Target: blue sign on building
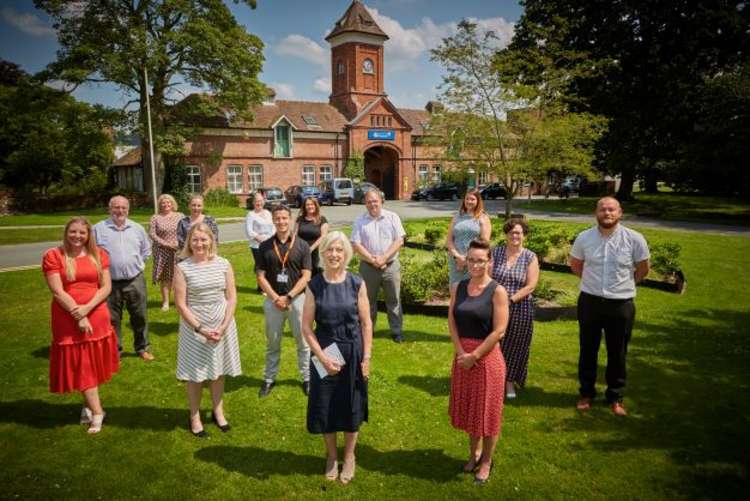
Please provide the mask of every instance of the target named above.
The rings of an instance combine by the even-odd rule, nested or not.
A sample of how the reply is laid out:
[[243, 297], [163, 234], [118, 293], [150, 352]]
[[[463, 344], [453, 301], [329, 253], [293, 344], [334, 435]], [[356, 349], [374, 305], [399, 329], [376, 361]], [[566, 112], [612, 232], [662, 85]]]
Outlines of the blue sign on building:
[[386, 140], [391, 141], [395, 140], [395, 130], [369, 129], [368, 132], [368, 140]]

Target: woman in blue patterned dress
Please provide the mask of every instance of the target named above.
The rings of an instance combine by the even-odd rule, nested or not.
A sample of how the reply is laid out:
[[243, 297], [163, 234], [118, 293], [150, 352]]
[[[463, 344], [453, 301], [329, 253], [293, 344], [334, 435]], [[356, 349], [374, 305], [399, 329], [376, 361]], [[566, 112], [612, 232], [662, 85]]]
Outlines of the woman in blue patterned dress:
[[515, 385], [523, 387], [526, 381], [533, 328], [533, 303], [532, 294], [537, 284], [539, 276], [539, 264], [535, 254], [524, 247], [524, 240], [530, 228], [524, 219], [512, 218], [504, 224], [503, 230], [506, 235], [505, 245], [496, 247], [492, 253], [493, 267], [491, 274], [492, 278], [506, 289], [510, 304], [510, 319], [501, 347], [506, 363], [506, 398], [511, 399], [516, 398]]
[[175, 266], [175, 303], [180, 316], [176, 376], [178, 380], [186, 382], [190, 413], [190, 431], [198, 438], [207, 436], [201, 421], [200, 406], [203, 385], [207, 382], [212, 400], [212, 421], [225, 433], [231, 428], [225, 417], [223, 406], [224, 376], [240, 376], [241, 370], [237, 332], [234, 316], [236, 305], [236, 290], [233, 270], [229, 262], [216, 254], [217, 248], [216, 241], [211, 227], [204, 223], [197, 223], [190, 228], [182, 255], [184, 259]]
[[488, 215], [484, 212], [483, 201], [480, 193], [476, 188], [466, 192], [458, 214], [451, 220], [446, 241], [448, 252], [448, 263], [450, 272], [449, 279], [451, 285], [469, 277], [466, 265], [466, 256], [470, 242], [475, 239], [490, 241], [491, 235], [491, 225]]

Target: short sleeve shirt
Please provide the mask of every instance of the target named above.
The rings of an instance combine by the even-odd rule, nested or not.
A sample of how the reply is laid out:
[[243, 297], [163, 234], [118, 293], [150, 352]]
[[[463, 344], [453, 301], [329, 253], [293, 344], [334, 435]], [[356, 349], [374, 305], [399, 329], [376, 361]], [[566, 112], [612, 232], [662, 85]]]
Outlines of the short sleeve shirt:
[[[403, 238], [406, 234], [399, 217], [396, 213], [383, 209], [379, 217], [375, 218], [367, 212], [358, 217], [354, 223], [351, 236], [352, 243], [360, 244], [370, 253], [376, 256], [380, 256], [384, 254], [393, 243], [399, 238]], [[393, 259], [397, 258], [399, 254], [396, 254]]]
[[610, 299], [629, 299], [635, 297], [636, 291], [634, 276], [636, 263], [649, 259], [650, 253], [645, 239], [640, 233], [618, 224], [617, 229], [608, 236], [603, 236], [597, 226], [591, 228], [580, 233], [574, 242], [570, 256], [583, 261], [583, 271], [580, 286], [582, 292]]
[[[257, 271], [263, 271], [273, 290], [280, 295], [286, 295], [301, 278], [303, 270], [312, 270], [311, 252], [308, 244], [299, 237], [295, 238], [291, 250], [289, 246], [292, 241], [291, 235], [283, 245], [275, 235], [260, 244], [257, 265]], [[275, 242], [278, 247], [279, 256], [284, 257], [288, 249], [289, 254], [283, 269], [288, 276], [287, 283], [279, 283], [277, 279], [278, 274], [282, 272], [282, 263], [274, 247]]]
[[123, 227], [117, 227], [111, 218], [102, 221], [93, 226], [93, 230], [97, 245], [109, 253], [110, 263], [110, 268], [112, 280], [126, 280], [133, 279], [145, 269], [145, 262], [151, 253], [151, 245], [148, 235], [140, 224], [128, 219]]

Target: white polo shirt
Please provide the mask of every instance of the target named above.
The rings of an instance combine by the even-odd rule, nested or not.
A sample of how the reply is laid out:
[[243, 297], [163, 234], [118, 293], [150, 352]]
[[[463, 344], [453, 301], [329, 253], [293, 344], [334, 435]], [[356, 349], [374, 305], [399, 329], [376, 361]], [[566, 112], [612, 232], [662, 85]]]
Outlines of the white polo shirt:
[[618, 223], [617, 228], [608, 236], [603, 236], [597, 225], [582, 232], [577, 236], [571, 251], [571, 256], [584, 262], [580, 286], [581, 291], [593, 295], [610, 299], [629, 299], [635, 297], [636, 291], [634, 276], [636, 263], [649, 259], [650, 255], [646, 240], [641, 234]]

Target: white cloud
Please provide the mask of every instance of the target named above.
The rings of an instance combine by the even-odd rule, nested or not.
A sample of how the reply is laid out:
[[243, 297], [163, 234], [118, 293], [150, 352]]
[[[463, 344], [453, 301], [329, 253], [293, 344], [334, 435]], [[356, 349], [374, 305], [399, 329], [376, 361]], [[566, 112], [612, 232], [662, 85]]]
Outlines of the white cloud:
[[276, 54], [300, 58], [315, 64], [324, 66], [328, 64], [329, 52], [319, 44], [313, 40], [304, 36], [296, 34], [291, 34], [286, 37], [276, 46], [275, 50]]
[[329, 79], [324, 77], [320, 77], [315, 80], [313, 85], [314, 91], [325, 94], [330, 94], [331, 90], [331, 83]]
[[0, 10], [0, 18], [4, 22], [13, 26], [25, 33], [30, 35], [39, 37], [54, 36], [56, 33], [54, 29], [34, 14], [20, 12], [12, 8], [7, 7]]
[[[457, 31], [458, 23], [454, 21], [438, 24], [428, 17], [423, 18], [418, 25], [411, 28], [405, 28], [396, 20], [382, 14], [376, 9], [367, 7], [376, 22], [390, 38], [385, 44], [385, 54], [389, 69], [405, 69], [411, 66], [413, 61], [424, 55], [430, 50], [438, 46], [444, 38], [454, 35]], [[497, 48], [503, 48], [511, 41], [515, 26], [501, 17], [483, 19], [467, 18], [472, 22], [477, 24], [481, 32], [493, 31], [498, 38]]]
[[295, 99], [295, 87], [291, 84], [279, 82], [271, 83], [271, 87], [276, 91], [276, 99], [289, 100]]

